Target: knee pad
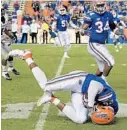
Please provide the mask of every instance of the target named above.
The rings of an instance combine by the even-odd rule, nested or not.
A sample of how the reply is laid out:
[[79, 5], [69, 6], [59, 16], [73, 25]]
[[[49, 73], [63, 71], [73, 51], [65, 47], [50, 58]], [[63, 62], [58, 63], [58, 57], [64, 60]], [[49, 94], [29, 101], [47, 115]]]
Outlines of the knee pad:
[[8, 65], [7, 64], [7, 60], [3, 59], [2, 58], [1, 64], [4, 66]]
[[86, 116], [82, 117], [80, 116], [79, 118], [78, 116], [75, 122], [78, 123], [80, 123], [81, 124], [86, 122], [87, 121], [87, 117]]
[[13, 57], [11, 56], [9, 56], [8, 61], [13, 61]]

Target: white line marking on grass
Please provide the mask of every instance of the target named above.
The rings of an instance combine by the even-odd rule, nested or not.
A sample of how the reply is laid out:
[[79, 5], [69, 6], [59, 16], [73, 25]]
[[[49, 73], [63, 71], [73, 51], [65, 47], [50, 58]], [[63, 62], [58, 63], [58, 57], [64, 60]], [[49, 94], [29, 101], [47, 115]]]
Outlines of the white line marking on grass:
[[122, 64], [122, 66], [126, 66], [127, 64]]
[[2, 112], [1, 118], [4, 119], [28, 119], [36, 103], [35, 102], [31, 102], [29, 103], [22, 103], [10, 104], [4, 105], [1, 107], [5, 108], [4, 112]]
[[119, 117], [127, 117], [127, 104], [121, 103], [119, 105], [119, 110], [116, 116]]
[[96, 65], [94, 64], [89, 65], [92, 67], [93, 67]]
[[[37, 122], [36, 127], [35, 125], [35, 130], [43, 130], [44, 128], [45, 121], [48, 114], [50, 104], [47, 104], [43, 105], [42, 113], [40, 114], [39, 119]], [[65, 60], [64, 55], [61, 60], [60, 64], [56, 73], [56, 76], [55, 77], [59, 76], [61, 74], [64, 64]]]

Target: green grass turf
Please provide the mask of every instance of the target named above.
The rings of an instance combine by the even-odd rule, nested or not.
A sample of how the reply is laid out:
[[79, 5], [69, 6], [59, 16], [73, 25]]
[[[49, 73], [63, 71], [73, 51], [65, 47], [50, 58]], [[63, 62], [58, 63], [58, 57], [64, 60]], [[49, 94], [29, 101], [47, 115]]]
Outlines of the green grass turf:
[[[2, 82], [1, 86], [2, 96], [1, 101], [2, 105], [14, 103], [25, 102], [36, 102], [38, 99], [43, 93], [43, 92], [38, 85], [33, 76], [30, 70], [25, 62], [21, 60], [17, 59], [15, 59], [15, 67], [19, 70], [21, 74], [20, 76], [16, 76], [10, 73], [11, 76], [13, 80], [11, 81], [6, 81], [6, 80], [2, 78]], [[112, 125], [108, 126], [98, 126], [91, 123], [83, 124], [76, 124], [72, 122], [65, 117], [59, 117], [57, 108], [51, 104], [50, 108], [49, 113], [46, 119], [46, 122], [44, 126], [44, 130], [75, 130], [79, 129], [80, 130], [99, 130], [103, 129], [108, 130], [126, 130], [127, 124], [127, 118], [120, 118], [116, 119], [116, 123]], [[13, 49], [31, 49], [33, 53], [33, 56], [35, 61], [39, 66], [46, 74], [48, 78], [49, 79], [53, 78], [55, 75], [61, 60], [63, 53], [63, 48], [58, 48], [53, 46], [29, 45], [13, 45]], [[108, 46], [109, 49], [112, 54], [115, 58], [116, 63], [110, 75], [107, 79], [109, 83], [114, 89], [115, 90], [118, 97], [119, 102], [123, 103], [127, 103], [127, 66], [123, 66], [120, 64], [127, 64], [127, 46], [123, 46], [125, 47], [118, 53], [116, 53], [113, 46]], [[96, 64], [94, 58], [89, 55], [87, 51], [87, 47], [85, 46], [76, 46], [74, 44], [70, 50], [69, 54], [71, 58], [70, 59], [66, 59], [63, 69], [62, 74], [64, 74], [74, 70], [83, 70], [88, 72], [93, 73], [96, 71], [97, 66], [89, 66], [92, 64]], [[43, 106], [38, 108], [35, 107], [31, 113], [29, 119], [25, 120], [26, 119], [14, 119], [2, 120], [2, 130], [34, 130]], [[68, 92], [57, 92], [56, 95], [64, 102], [68, 102], [70, 99], [70, 93]], [[1, 110], [4, 111], [4, 109]]]

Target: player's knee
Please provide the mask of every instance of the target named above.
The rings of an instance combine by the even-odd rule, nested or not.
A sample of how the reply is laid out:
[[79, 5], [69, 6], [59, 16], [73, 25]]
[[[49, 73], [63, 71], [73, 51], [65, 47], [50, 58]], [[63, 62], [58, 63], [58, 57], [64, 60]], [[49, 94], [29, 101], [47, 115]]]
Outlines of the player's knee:
[[108, 58], [107, 62], [108, 66], [109, 66], [113, 67], [115, 63], [115, 61], [113, 57], [112, 56]]
[[7, 60], [2, 59], [1, 64], [4, 66], [8, 65], [7, 64]]
[[13, 57], [11, 56], [9, 56], [8, 61], [13, 61]]
[[75, 120], [75, 122], [81, 124], [86, 122], [87, 121], [87, 117], [85, 116], [81, 116], [83, 117], [80, 116], [76, 118], [78, 119]]
[[110, 63], [111, 65], [109, 66], [114, 66], [115, 62], [114, 58], [112, 58], [110, 59]]
[[8, 60], [9, 57], [8, 54], [4, 54], [6, 55], [2, 55], [2, 59], [4, 60]]

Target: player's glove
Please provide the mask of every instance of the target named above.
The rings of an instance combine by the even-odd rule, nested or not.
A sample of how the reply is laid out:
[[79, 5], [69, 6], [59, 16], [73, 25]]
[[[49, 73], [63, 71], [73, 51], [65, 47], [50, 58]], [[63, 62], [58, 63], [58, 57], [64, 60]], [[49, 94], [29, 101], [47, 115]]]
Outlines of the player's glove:
[[92, 113], [96, 111], [97, 111], [98, 107], [97, 109], [97, 105], [92, 106], [94, 107], [88, 107], [88, 111], [90, 115], [90, 117]]
[[80, 32], [83, 37], [84, 35], [84, 29], [80, 29]]
[[114, 39], [115, 35], [115, 33], [113, 32], [110, 33], [110, 38], [113, 39]]
[[118, 35], [113, 32], [111, 32], [110, 37], [111, 39], [115, 40], [119, 38], [119, 35]]

